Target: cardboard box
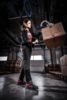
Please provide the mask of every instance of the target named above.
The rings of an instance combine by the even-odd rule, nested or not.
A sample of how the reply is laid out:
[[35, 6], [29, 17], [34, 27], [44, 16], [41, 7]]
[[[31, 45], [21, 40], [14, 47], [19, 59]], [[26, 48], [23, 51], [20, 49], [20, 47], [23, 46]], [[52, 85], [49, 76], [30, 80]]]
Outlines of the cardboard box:
[[63, 76], [67, 76], [67, 66], [61, 66], [61, 71]]
[[50, 26], [49, 26], [45, 28], [42, 28], [41, 30], [43, 38], [44, 41], [48, 49], [61, 46], [64, 44], [65, 36], [66, 34], [64, 30], [63, 26], [61, 22], [58, 23], [54, 25]]
[[65, 55], [61, 57], [60, 60], [61, 69], [62, 75], [67, 76], [67, 55]]
[[60, 62], [61, 66], [66, 65], [67, 67], [67, 55], [65, 55], [60, 58]]

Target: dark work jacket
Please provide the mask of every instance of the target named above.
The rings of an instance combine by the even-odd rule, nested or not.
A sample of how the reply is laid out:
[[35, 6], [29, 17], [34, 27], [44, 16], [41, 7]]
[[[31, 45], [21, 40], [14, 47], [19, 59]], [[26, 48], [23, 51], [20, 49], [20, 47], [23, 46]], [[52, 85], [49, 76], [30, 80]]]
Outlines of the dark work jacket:
[[[34, 44], [31, 42], [27, 40], [27, 30], [23, 30], [21, 31], [22, 33], [23, 40], [22, 45], [27, 45], [25, 46], [32, 47], [30, 46], [34, 47]], [[37, 40], [38, 39], [39, 39], [40, 34], [41, 35], [40, 31], [36, 36], [36, 34], [30, 31], [30, 32], [34, 38], [35, 36]]]

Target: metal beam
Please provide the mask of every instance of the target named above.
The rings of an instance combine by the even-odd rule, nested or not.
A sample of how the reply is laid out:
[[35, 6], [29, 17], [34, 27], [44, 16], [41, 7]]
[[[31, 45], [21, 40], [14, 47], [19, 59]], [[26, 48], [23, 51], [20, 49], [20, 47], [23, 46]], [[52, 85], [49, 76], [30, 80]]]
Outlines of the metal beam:
[[0, 31], [6, 39], [10, 41], [11, 43], [16, 45], [16, 43], [11, 39], [1, 30]]
[[[29, 16], [21, 16], [17, 17], [7, 18], [10, 20], [15, 19], [26, 18]], [[41, 15], [46, 13], [44, 12], [42, 13], [38, 13], [32, 14], [32, 16]]]

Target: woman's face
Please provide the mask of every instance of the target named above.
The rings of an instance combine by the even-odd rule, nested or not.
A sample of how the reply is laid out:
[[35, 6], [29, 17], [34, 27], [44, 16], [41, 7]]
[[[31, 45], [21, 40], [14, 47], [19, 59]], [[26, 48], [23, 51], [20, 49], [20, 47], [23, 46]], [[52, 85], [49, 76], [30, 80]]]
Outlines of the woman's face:
[[26, 26], [27, 28], [31, 28], [31, 21], [28, 21]]

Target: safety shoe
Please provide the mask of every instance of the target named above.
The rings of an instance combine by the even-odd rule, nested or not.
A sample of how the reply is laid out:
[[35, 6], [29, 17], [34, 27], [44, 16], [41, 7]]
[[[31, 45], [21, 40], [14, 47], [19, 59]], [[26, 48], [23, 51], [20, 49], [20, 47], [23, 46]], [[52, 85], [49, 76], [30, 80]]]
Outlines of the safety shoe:
[[38, 89], [38, 86], [34, 85], [33, 82], [28, 82], [30, 83], [26, 83], [26, 88], [31, 89]]
[[26, 85], [26, 82], [21, 80], [18, 80], [17, 84], [20, 85]]

